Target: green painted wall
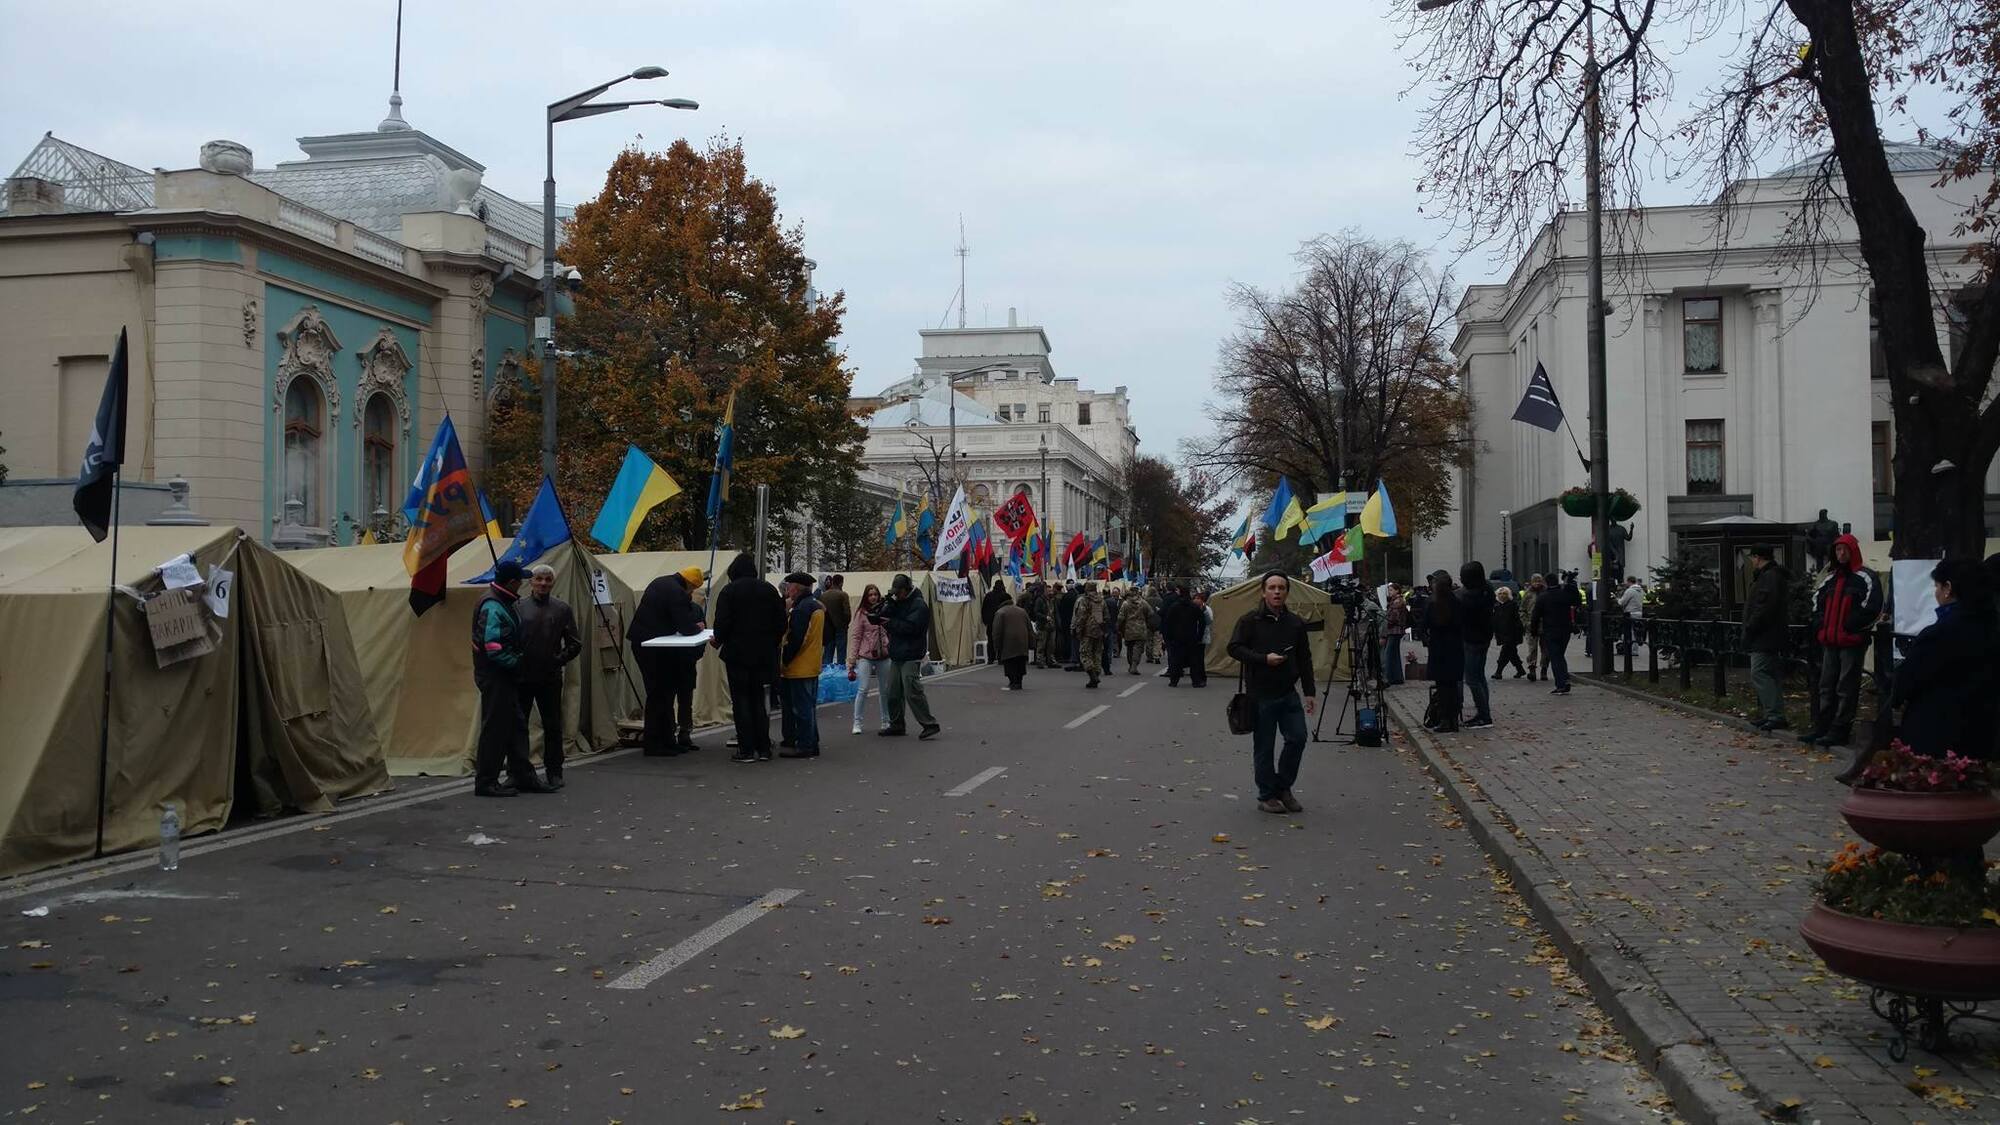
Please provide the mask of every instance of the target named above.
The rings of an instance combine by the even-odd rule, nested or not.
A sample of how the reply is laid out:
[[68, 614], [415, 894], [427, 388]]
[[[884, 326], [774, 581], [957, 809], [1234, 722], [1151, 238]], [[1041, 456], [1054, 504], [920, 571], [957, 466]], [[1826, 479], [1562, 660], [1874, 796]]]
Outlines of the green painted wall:
[[431, 324], [433, 313], [432, 302], [404, 295], [291, 258], [275, 250], [260, 248], [257, 265], [265, 273], [278, 278], [294, 281], [357, 303], [427, 325]]
[[242, 259], [241, 249], [236, 240], [230, 236], [184, 234], [159, 236], [155, 242], [154, 253], [155, 261], [182, 260], [200, 260], [233, 263], [240, 263]]

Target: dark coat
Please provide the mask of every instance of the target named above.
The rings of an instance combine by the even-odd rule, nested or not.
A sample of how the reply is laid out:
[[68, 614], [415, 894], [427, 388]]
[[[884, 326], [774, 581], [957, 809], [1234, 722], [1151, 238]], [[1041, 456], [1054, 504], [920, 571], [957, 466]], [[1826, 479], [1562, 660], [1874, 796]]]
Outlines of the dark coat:
[[1894, 674], [1891, 703], [1904, 709], [1896, 734], [1918, 753], [1940, 757], [1948, 751], [1983, 759], [1991, 754], [1996, 667], [1995, 640], [1991, 618], [1973, 606], [1956, 604], [1941, 608], [1939, 619], [1909, 642], [1904, 660]]
[[1169, 600], [1162, 612], [1162, 635], [1167, 643], [1185, 647], [1199, 646], [1203, 622], [1202, 610], [1191, 598], [1177, 597]]
[[1433, 682], [1454, 683], [1463, 677], [1465, 659], [1464, 604], [1458, 597], [1447, 599], [1433, 598], [1427, 608], [1427, 629], [1425, 643], [1428, 656], [1428, 675]]
[[1489, 645], [1494, 636], [1493, 618], [1495, 611], [1496, 598], [1490, 585], [1462, 587], [1456, 595], [1462, 611], [1460, 627], [1464, 644], [1477, 646]]
[[1530, 626], [1543, 643], [1553, 645], [1566, 644], [1573, 630], [1573, 613], [1580, 605], [1580, 596], [1571, 586], [1566, 584], [1548, 588], [1537, 595], [1531, 615]]
[[981, 610], [982, 626], [991, 627], [998, 609], [1012, 600], [1002, 585], [995, 584], [986, 594], [982, 601]]
[[1517, 601], [1499, 602], [1497, 598], [1492, 608], [1492, 638], [1499, 645], [1518, 645], [1524, 639], [1526, 630]]
[[1757, 572], [1746, 600], [1743, 613], [1743, 651], [1751, 653], [1774, 653], [1783, 651], [1787, 646], [1789, 572], [1773, 560]]
[[779, 669], [779, 651], [787, 626], [784, 599], [771, 584], [753, 572], [733, 579], [716, 594], [713, 626], [721, 657], [726, 664], [750, 671], [767, 680], [776, 680]]
[[1030, 656], [1033, 646], [1034, 635], [1030, 619], [1025, 609], [1010, 602], [997, 607], [992, 623], [993, 642], [997, 652], [997, 660], [1006, 660]]
[[679, 574], [669, 574], [653, 579], [643, 592], [627, 633], [627, 639], [635, 655], [649, 657], [657, 652], [678, 662], [692, 665], [700, 660], [701, 647], [647, 650], [640, 647], [642, 642], [663, 636], [693, 636], [702, 630], [702, 615], [695, 606], [685, 580]]
[[817, 597], [826, 612], [825, 628], [827, 637], [831, 638], [837, 635], [844, 636], [850, 627], [852, 618], [852, 605], [850, 597], [843, 588], [834, 587], [825, 590]]
[[906, 598], [898, 598], [891, 594], [882, 605], [883, 625], [889, 636], [889, 659], [895, 662], [922, 661], [928, 653], [929, 641], [930, 611], [927, 603], [921, 594], [912, 590]]
[[[1233, 630], [1227, 650], [1231, 657], [1241, 662], [1249, 695], [1262, 699], [1283, 697], [1297, 687], [1307, 699], [1315, 696], [1315, 689], [1309, 638], [1304, 621], [1286, 608], [1275, 614], [1260, 603], [1241, 617]], [[1288, 651], [1289, 658], [1274, 668], [1265, 661], [1266, 654]]]

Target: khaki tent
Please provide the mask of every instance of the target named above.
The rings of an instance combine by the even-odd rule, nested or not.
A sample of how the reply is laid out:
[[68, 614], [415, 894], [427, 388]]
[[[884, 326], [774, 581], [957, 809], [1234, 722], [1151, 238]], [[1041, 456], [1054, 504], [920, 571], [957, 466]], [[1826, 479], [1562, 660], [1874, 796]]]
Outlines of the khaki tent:
[[[239, 792], [251, 798], [256, 815], [273, 815], [286, 807], [325, 812], [334, 801], [387, 788], [380, 743], [363, 698], [359, 667], [334, 595], [231, 527], [141, 527], [120, 528], [117, 578], [130, 591], [107, 597], [112, 548], [74, 527], [8, 529], [0, 541], [0, 659], [0, 714], [7, 724], [0, 759], [0, 874], [11, 874], [92, 855], [97, 829], [106, 614], [113, 634], [104, 842], [107, 853], [156, 841], [162, 803], [176, 803], [186, 835], [218, 829], [230, 819]], [[236, 576], [226, 616], [209, 618], [212, 651], [159, 668], [139, 598], [164, 589], [154, 568], [184, 553], [205, 577], [218, 565]]]
[[[478, 695], [472, 679], [471, 617], [487, 587], [464, 584], [491, 567], [495, 551], [503, 554], [512, 541], [479, 539], [458, 550], [449, 560], [446, 599], [419, 617], [411, 612], [408, 599], [410, 579], [403, 565], [401, 544], [349, 546], [286, 553], [284, 558], [302, 572], [337, 592], [364, 672], [366, 701], [381, 735], [390, 774], [462, 776], [470, 770], [478, 732]], [[569, 754], [606, 748], [618, 742], [617, 720], [633, 711], [635, 694], [626, 683], [621, 647], [631, 594], [615, 576], [608, 576], [612, 630], [606, 631], [594, 607], [590, 577], [577, 562], [577, 553], [564, 545], [542, 559], [557, 571], [555, 594], [572, 605], [586, 652], [571, 665], [565, 677], [564, 722]], [[540, 754], [541, 724], [537, 714], [530, 723], [532, 750]]]
[[[709, 571], [710, 551], [658, 551], [653, 552], [609, 553], [595, 556], [597, 565], [614, 575], [630, 594], [621, 602], [627, 622], [636, 610], [638, 600], [654, 579], [693, 566]], [[696, 725], [703, 727], [730, 723], [733, 718], [725, 670], [715, 647], [711, 646], [704, 651], [697, 668], [697, 680], [694, 703]], [[737, 553], [732, 550], [719, 550], [714, 554], [716, 570], [724, 569]], [[708, 596], [697, 590], [697, 602], [705, 605]], [[632, 663], [633, 675], [638, 676], [637, 664]]]
[[[1295, 581], [1291, 585], [1286, 607], [1308, 622], [1323, 621], [1325, 629], [1309, 633], [1314, 673], [1321, 689], [1330, 675], [1347, 675], [1351, 666], [1351, 656], [1343, 652], [1338, 668], [1334, 668], [1334, 657], [1345, 620], [1345, 610], [1333, 603], [1327, 593], [1302, 581]], [[1240, 618], [1259, 607], [1261, 597], [1261, 576], [1242, 581], [1212, 594], [1209, 603], [1213, 616], [1211, 642], [1206, 653], [1206, 667], [1210, 675], [1236, 677], [1240, 664], [1226, 652], [1230, 636]]]

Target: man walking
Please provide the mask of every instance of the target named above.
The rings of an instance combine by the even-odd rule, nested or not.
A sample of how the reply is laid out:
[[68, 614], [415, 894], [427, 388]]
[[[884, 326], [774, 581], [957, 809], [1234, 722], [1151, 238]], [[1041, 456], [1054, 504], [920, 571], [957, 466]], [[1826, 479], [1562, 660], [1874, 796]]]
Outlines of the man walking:
[[[1305, 718], [1314, 712], [1316, 696], [1306, 624], [1286, 607], [1291, 580], [1281, 571], [1271, 571], [1264, 576], [1259, 607], [1238, 620], [1228, 646], [1229, 655], [1241, 662], [1246, 689], [1254, 708], [1253, 767], [1260, 810], [1277, 814], [1302, 811], [1302, 806], [1292, 794], [1307, 737]], [[1284, 738], [1283, 754], [1273, 762], [1276, 737], [1282, 731]]]
[[1197, 591], [1191, 597], [1200, 614], [1200, 622], [1198, 638], [1190, 661], [1191, 685], [1196, 688], [1204, 688], [1206, 684], [1206, 662], [1208, 649], [1212, 642], [1213, 610], [1208, 604], [1209, 598], [1207, 591]]
[[1023, 679], [1033, 646], [1034, 631], [1028, 611], [1010, 599], [1006, 599], [1003, 592], [1003, 600], [996, 609], [991, 631], [993, 650], [1008, 680], [1007, 690], [1018, 691], [1023, 690]]
[[[1842, 534], [1833, 543], [1831, 568], [1816, 589], [1813, 602], [1813, 623], [1821, 654], [1813, 729], [1800, 736], [1800, 741], [1827, 746], [1844, 746], [1850, 741], [1857, 704], [1863, 661], [1876, 621], [1881, 616], [1883, 595], [1879, 578], [1864, 566], [1858, 540], [1851, 534]], [[1837, 781], [1850, 782], [1858, 775], [1871, 753], [1865, 745]]]
[[878, 733], [883, 736], [905, 736], [904, 713], [906, 705], [920, 725], [919, 740], [928, 740], [940, 733], [941, 727], [932, 714], [921, 679], [922, 665], [929, 648], [930, 616], [929, 607], [907, 574], [897, 574], [893, 580], [888, 601], [871, 619], [882, 625], [889, 636], [890, 671], [885, 691], [888, 709], [888, 726]]
[[1195, 667], [1199, 668], [1199, 656], [1196, 651], [1202, 626], [1201, 610], [1190, 596], [1177, 589], [1167, 599], [1162, 614], [1162, 634], [1166, 656], [1166, 673], [1170, 686], [1177, 686], [1182, 675], [1188, 671], [1191, 657], [1195, 659]]
[[1467, 729], [1490, 727], [1492, 722], [1485, 663], [1493, 635], [1494, 595], [1482, 563], [1473, 559], [1461, 567], [1460, 576], [1462, 588], [1457, 595], [1462, 611], [1460, 619], [1463, 637], [1464, 659], [1463, 679], [1475, 709], [1474, 717], [1463, 725]]
[[1100, 674], [1105, 675], [1115, 674], [1117, 658], [1122, 648], [1119, 631], [1119, 617], [1122, 607], [1122, 600], [1117, 591], [1107, 584], [1098, 588], [1104, 604], [1103, 626], [1099, 633], [1100, 649]]
[[767, 695], [777, 685], [779, 647], [787, 626], [784, 602], [779, 592], [760, 576], [756, 562], [748, 552], [742, 552], [730, 564], [725, 573], [729, 581], [715, 596], [712, 645], [718, 648], [727, 673], [738, 748], [730, 760], [737, 763], [767, 762], [773, 759]]
[[1072, 579], [1066, 585], [1063, 593], [1056, 603], [1056, 613], [1057, 629], [1054, 640], [1057, 651], [1055, 659], [1068, 671], [1081, 671], [1080, 654], [1074, 646], [1074, 620], [1076, 605], [1082, 595]]
[[699, 566], [652, 579], [642, 595], [627, 634], [646, 689], [643, 755], [656, 757], [671, 756], [697, 749], [692, 740], [694, 694], [701, 647], [669, 648], [645, 648], [643, 642], [662, 636], [694, 636], [701, 631], [703, 619], [691, 596], [704, 579]]
[[1087, 688], [1094, 689], [1099, 686], [1104, 654], [1103, 644], [1107, 617], [1107, 608], [1105, 600], [1093, 581], [1085, 581], [1073, 613], [1073, 619], [1081, 669], [1088, 674]]
[[847, 641], [852, 618], [852, 609], [849, 597], [844, 590], [844, 575], [830, 573], [825, 580], [824, 589], [818, 598], [825, 610], [824, 632], [825, 636], [821, 664], [845, 664], [847, 660]]
[[1617, 651], [1630, 652], [1644, 616], [1643, 602], [1644, 592], [1637, 576], [1628, 576], [1625, 587], [1620, 591], [1616, 604], [1623, 617], [1623, 635], [1622, 644]]
[[1788, 730], [1791, 726], [1784, 716], [1781, 680], [1788, 628], [1788, 571], [1775, 561], [1774, 549], [1766, 544], [1751, 547], [1749, 554], [1755, 577], [1745, 603], [1743, 622], [1743, 645], [1750, 658], [1750, 676], [1763, 717], [1755, 726], [1760, 731]]
[[1117, 623], [1117, 634], [1125, 650], [1128, 674], [1136, 676], [1140, 674], [1142, 664], [1147, 658], [1151, 632], [1148, 624], [1151, 612], [1147, 599], [1136, 591], [1128, 591], [1121, 606]]
[[572, 609], [566, 602], [551, 595], [556, 576], [553, 566], [538, 564], [530, 568], [529, 596], [514, 604], [521, 635], [520, 692], [524, 725], [532, 708], [540, 711], [543, 730], [543, 767], [549, 789], [562, 789], [565, 740], [563, 717], [563, 668], [583, 650]]
[[986, 641], [986, 663], [996, 664], [999, 660], [993, 634], [993, 622], [994, 616], [1000, 606], [1011, 599], [1005, 588], [1004, 583], [996, 580], [990, 587], [981, 602], [981, 619]]
[[1525, 626], [1510, 588], [1503, 585], [1495, 590], [1496, 600], [1493, 610], [1493, 638], [1498, 647], [1498, 656], [1492, 678], [1496, 680], [1504, 678], [1504, 672], [1511, 662], [1518, 679], [1527, 675], [1519, 653], [1519, 647], [1525, 633]]
[[1052, 659], [1052, 651], [1054, 627], [1054, 603], [1046, 583], [1038, 577], [1028, 588], [1025, 609], [1034, 627], [1035, 638], [1033, 652], [1033, 663], [1039, 668], [1048, 669], [1056, 666]]
[[[524, 571], [518, 562], [508, 559], [496, 564], [492, 585], [475, 610], [472, 622], [474, 681], [480, 695], [480, 724], [475, 763], [475, 795], [489, 797], [510, 797], [519, 792], [553, 792], [537, 777], [528, 753], [528, 732], [519, 683], [521, 648], [520, 624], [515, 608]], [[506, 767], [512, 784], [500, 780], [500, 770]]]
[[1533, 574], [1520, 596], [1522, 618], [1530, 623], [1526, 633], [1526, 665], [1527, 677], [1533, 679], [1546, 678], [1547, 672], [1539, 666], [1540, 650], [1540, 635], [1532, 623], [1536, 620], [1534, 615], [1537, 601], [1547, 588], [1543, 575]]
[[816, 758], [821, 753], [816, 718], [821, 657], [825, 650], [826, 610], [812, 592], [813, 580], [810, 574], [796, 572], [785, 576], [786, 593], [791, 602], [788, 623], [779, 657], [785, 712], [792, 743], [778, 755], [787, 758]]
[[1571, 684], [1565, 651], [1573, 631], [1573, 615], [1581, 602], [1572, 579], [1560, 585], [1548, 588], [1538, 593], [1530, 618], [1530, 632], [1539, 638], [1544, 664], [1544, 674], [1553, 676], [1556, 685], [1550, 694], [1565, 695], [1570, 694]]

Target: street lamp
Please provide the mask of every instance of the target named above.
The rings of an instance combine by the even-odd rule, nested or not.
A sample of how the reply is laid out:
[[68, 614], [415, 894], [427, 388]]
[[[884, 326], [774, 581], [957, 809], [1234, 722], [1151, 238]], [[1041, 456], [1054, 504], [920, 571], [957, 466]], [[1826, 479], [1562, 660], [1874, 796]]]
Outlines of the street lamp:
[[956, 381], [961, 377], [985, 372], [1003, 367], [1004, 363], [988, 363], [977, 367], [946, 373], [943, 377], [947, 385], [948, 399], [949, 434], [949, 449], [953, 470], [952, 479], [955, 487], [961, 483], [957, 460], [958, 454], [956, 447]]
[[[1600, 74], [1594, 48], [1594, 6], [1586, 13], [1585, 124], [1587, 251], [1587, 370], [1590, 453], [1588, 467], [1595, 506], [1592, 516], [1592, 541], [1601, 557], [1609, 540], [1609, 495], [1605, 318], [1608, 312], [1603, 289], [1602, 203]], [[1608, 644], [1602, 643], [1607, 604], [1611, 601], [1609, 568], [1599, 563], [1591, 609], [1593, 671], [1607, 676], [1613, 668]], [[1428, 13], [1448, 6], [1459, 0], [1418, 0], [1417, 9]]]
[[556, 280], [554, 270], [556, 254], [555, 186], [553, 167], [553, 128], [556, 123], [609, 113], [640, 105], [658, 105], [675, 109], [699, 109], [697, 101], [681, 98], [599, 103], [589, 101], [618, 83], [631, 79], [649, 80], [665, 77], [669, 71], [659, 66], [645, 66], [547, 106], [545, 134], [547, 169], [544, 185], [543, 260], [543, 317], [536, 322], [537, 336], [542, 340], [542, 377], [543, 407], [542, 460], [545, 475], [553, 482], [556, 474], [557, 418], [557, 386], [553, 328], [556, 311]]

